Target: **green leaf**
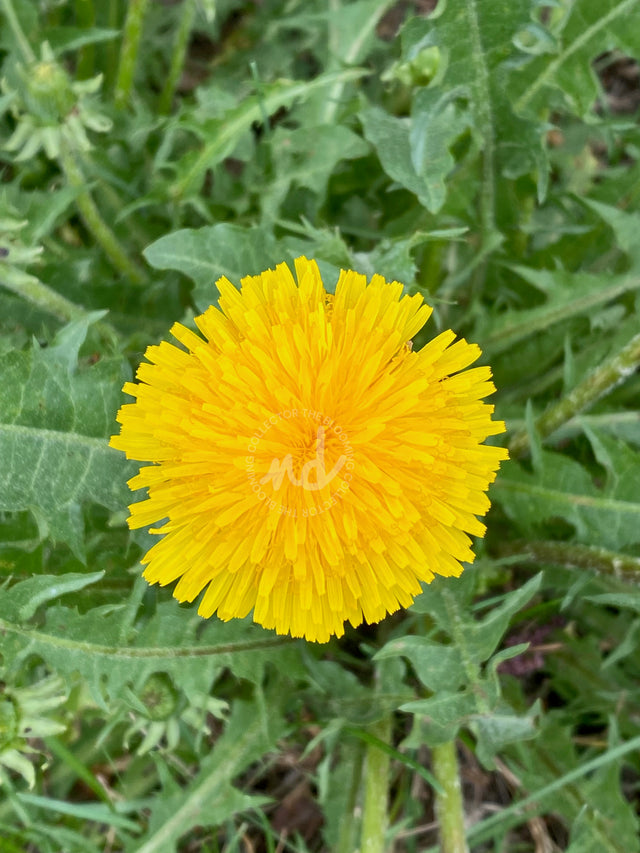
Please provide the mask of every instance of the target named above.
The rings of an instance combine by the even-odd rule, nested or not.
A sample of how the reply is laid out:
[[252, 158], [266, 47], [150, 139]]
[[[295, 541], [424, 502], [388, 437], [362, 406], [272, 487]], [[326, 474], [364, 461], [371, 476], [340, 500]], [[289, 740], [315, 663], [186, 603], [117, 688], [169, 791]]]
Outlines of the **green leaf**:
[[630, 256], [635, 266], [640, 263], [640, 246], [638, 240], [638, 233], [640, 229], [640, 213], [630, 212], [586, 198], [581, 200], [609, 225], [613, 231], [617, 243], [621, 250]]
[[[402, 30], [403, 58], [409, 62], [424, 49], [438, 49], [440, 56], [440, 69], [427, 91], [431, 93], [427, 100], [421, 89], [416, 96], [416, 102], [430, 101], [424, 129], [429, 134], [431, 120], [438, 120], [437, 103], [440, 98], [446, 99], [449, 93], [463, 94], [469, 100], [470, 125], [482, 157], [481, 208], [487, 235], [493, 230], [496, 215], [497, 173], [499, 166], [504, 174], [515, 176], [537, 168], [539, 173], [539, 194], [543, 196], [546, 184], [546, 165], [539, 141], [540, 133], [535, 123], [524, 121], [514, 113], [505, 91], [505, 80], [510, 65], [519, 54], [514, 44], [516, 34], [530, 21], [531, 5], [527, 0], [500, 0], [490, 3], [482, 3], [477, 0], [449, 0], [438, 4], [434, 13], [428, 17], [413, 17]], [[442, 147], [436, 161], [442, 163], [445, 153]]]
[[629, 55], [637, 55], [640, 51], [640, 8], [635, 0], [575, 0], [570, 4], [560, 6], [559, 13], [552, 16], [552, 42], [556, 44], [553, 52], [534, 57], [529, 63], [514, 73], [512, 93], [517, 113], [548, 113], [550, 107], [561, 107], [584, 117], [588, 115], [600, 93], [600, 88], [591, 62], [603, 52], [618, 49]]
[[[615, 767], [615, 783], [611, 793], [615, 793], [619, 786], [617, 778], [622, 757], [638, 749], [640, 745], [640, 737], [635, 737], [622, 744], [610, 747], [595, 757], [581, 762], [577, 761], [569, 729], [561, 728], [556, 721], [551, 721], [542, 731], [533, 749], [525, 743], [519, 750], [520, 760], [513, 768], [522, 781], [523, 787], [532, 793], [473, 826], [468, 833], [468, 841], [478, 844], [492, 837], [498, 827], [505, 829], [522, 824], [527, 818], [526, 806], [549, 811], [573, 818], [584, 812], [586, 804], [588, 808], [598, 807], [598, 799], [589, 800], [589, 782], [584, 783], [584, 778], [590, 773], [600, 780], [610, 765]], [[637, 847], [637, 833], [631, 847], [625, 847], [626, 838], [615, 849], [615, 853], [626, 853], [627, 848], [635, 853]], [[609, 822], [605, 832], [609, 839], [616, 838], [612, 833], [613, 825]], [[624, 832], [626, 837], [628, 825], [626, 814]], [[612, 777], [609, 775], [608, 786], [612, 787]]]
[[618, 593], [605, 593], [589, 596], [585, 599], [604, 606], [616, 607], [622, 609], [629, 609], [640, 614], [640, 592], [631, 591]]
[[412, 695], [409, 688], [402, 689], [398, 686], [382, 689], [375, 695], [352, 673], [334, 661], [326, 660], [318, 660], [308, 655], [305, 661], [307, 669], [306, 677], [311, 687], [313, 701], [321, 707], [323, 715], [329, 714], [331, 718], [345, 720], [357, 725], [362, 725], [376, 721], [386, 713], [392, 713], [398, 702]]
[[262, 207], [271, 219], [276, 218], [283, 202], [292, 186], [305, 187], [315, 195], [315, 202], [317, 206], [323, 202], [328, 182], [339, 161], [364, 157], [369, 153], [369, 147], [363, 139], [345, 126], [330, 123], [330, 125], [306, 126], [295, 129], [276, 128], [271, 137], [271, 149], [277, 176], [260, 195]]
[[[587, 545], [597, 545], [616, 550], [640, 541], [640, 503], [638, 499], [637, 480], [634, 488], [633, 477], [622, 475], [616, 479], [610, 478], [605, 488], [598, 488], [584, 467], [566, 455], [542, 450], [537, 458], [534, 472], [530, 473], [513, 460], [504, 466], [492, 490], [495, 500], [501, 503], [506, 513], [526, 531], [535, 531], [549, 518], [563, 519], [574, 527], [576, 540]], [[634, 460], [634, 465], [638, 465], [638, 454], [625, 447], [621, 454]]]
[[215, 283], [223, 275], [237, 285], [244, 276], [256, 274], [288, 259], [273, 236], [259, 227], [244, 228], [240, 226], [220, 223], [213, 226], [196, 229], [184, 229], [173, 232], [159, 239], [146, 248], [144, 255], [148, 262], [157, 269], [172, 269], [177, 270], [192, 278], [196, 285], [193, 295], [197, 307], [202, 311], [216, 303], [219, 295]]
[[406, 712], [425, 716], [428, 722], [440, 727], [454, 726], [456, 731], [462, 721], [475, 712], [476, 704], [473, 694], [469, 692], [452, 693], [447, 691], [441, 691], [429, 699], [422, 699], [405, 703], [398, 709]]
[[478, 339], [483, 341], [483, 348], [490, 357], [510, 349], [530, 336], [543, 334], [554, 325], [582, 315], [588, 318], [593, 311], [627, 293], [640, 289], [640, 275], [595, 275], [581, 272], [576, 274], [560, 270], [540, 270], [518, 265], [511, 268], [522, 278], [547, 295], [547, 301], [539, 307], [484, 316], [474, 334]]
[[470, 727], [477, 738], [476, 754], [478, 759], [484, 767], [491, 768], [495, 766], [494, 758], [507, 744], [520, 742], [534, 738], [538, 735], [535, 718], [540, 712], [539, 701], [523, 716], [516, 715], [505, 711], [473, 717]]
[[422, 593], [417, 596], [411, 608], [411, 612], [428, 614], [440, 628], [450, 635], [451, 623], [450, 607], [453, 599], [455, 606], [466, 610], [470, 604], [476, 589], [476, 582], [475, 567], [465, 570], [459, 578], [446, 578], [442, 576], [436, 576], [432, 582], [423, 585]]
[[70, 802], [33, 794], [19, 793], [18, 798], [20, 802], [41, 809], [59, 814], [69, 815], [83, 821], [89, 821], [135, 832], [138, 828], [137, 823], [133, 820], [117, 813], [107, 805], [100, 803], [84, 803]]
[[331, 56], [330, 61], [347, 65], [362, 62], [367, 56], [376, 38], [376, 26], [387, 9], [393, 5], [393, 0], [355, 0], [355, 2], [340, 2], [331, 7], [328, 21]]
[[262, 758], [264, 754], [275, 749], [278, 739], [285, 733], [285, 724], [280, 710], [278, 698], [274, 692], [264, 702], [269, 713], [256, 713], [255, 703], [237, 700], [223, 734], [211, 752], [202, 762], [196, 777], [173, 796], [156, 799], [152, 807], [149, 831], [130, 848], [134, 853], [173, 853], [180, 838], [194, 826], [215, 826], [223, 824], [239, 812], [259, 808], [270, 800], [266, 797], [245, 795], [230, 784], [245, 768]]
[[411, 123], [409, 119], [393, 117], [380, 107], [371, 106], [362, 111], [360, 116], [365, 136], [374, 146], [384, 170], [392, 179], [416, 195], [421, 203], [430, 210], [433, 202], [428, 183], [423, 175], [418, 174], [412, 160], [410, 138]]
[[57, 577], [47, 576], [35, 576], [17, 584], [9, 590], [4, 591], [2, 608], [3, 614], [17, 622], [28, 621], [42, 604], [55, 599], [64, 594], [81, 590], [87, 586], [100, 580], [104, 575], [104, 571], [85, 574], [81, 573], [66, 573]]
[[[338, 0], [329, 7], [327, 15], [328, 32], [327, 37], [329, 52], [327, 59], [327, 70], [334, 70], [357, 64], [363, 64], [377, 40], [376, 28], [386, 11], [393, 6], [394, 0], [351, 0], [345, 3]], [[327, 126], [336, 125], [335, 118], [343, 96], [346, 80], [335, 81], [322, 100], [321, 108], [318, 113], [319, 123]], [[317, 94], [315, 100], [319, 101]]]
[[429, 88], [418, 91], [413, 105], [411, 121], [395, 118], [376, 107], [371, 107], [360, 113], [366, 138], [373, 144], [387, 174], [417, 196], [421, 203], [432, 213], [438, 212], [444, 204], [446, 196], [445, 179], [456, 164], [450, 150], [453, 143], [468, 126], [468, 118], [456, 103], [461, 93], [456, 90], [444, 93]]
[[461, 92], [455, 90], [442, 93], [438, 90], [421, 89], [414, 98], [412, 108], [412, 120], [410, 132], [411, 158], [413, 166], [418, 174], [424, 176], [427, 187], [427, 196], [430, 203], [426, 205], [429, 212], [438, 212], [443, 205], [446, 197], [445, 180], [456, 164], [450, 149], [454, 142], [470, 124], [468, 113], [458, 103]]
[[17, 584], [3, 594], [0, 604], [0, 627], [4, 633], [3, 655], [7, 665], [15, 665], [32, 654], [39, 656], [57, 673], [71, 680], [78, 674], [84, 678], [96, 701], [104, 707], [106, 697], [112, 699], [124, 696], [128, 685], [142, 685], [154, 672], [166, 672], [187, 696], [192, 692], [206, 692], [225, 667], [238, 677], [260, 683], [267, 665], [272, 664], [293, 675], [300, 670], [296, 644], [265, 631], [246, 621], [235, 620], [227, 624], [216, 619], [202, 620], [193, 609], [182, 607], [175, 601], [162, 602], [152, 617], [132, 627], [129, 604], [96, 607], [84, 614], [63, 606], [49, 606], [46, 611], [44, 624], [33, 627], [24, 624], [24, 618], [30, 614], [28, 596], [33, 595], [39, 603], [97, 580], [102, 573], [86, 576], [72, 575], [64, 580], [54, 576], [43, 576]]
[[367, 74], [363, 69], [347, 69], [321, 74], [308, 81], [278, 81], [263, 87], [258, 96], [251, 96], [220, 119], [214, 119], [198, 130], [207, 141], [195, 160], [187, 156], [184, 164], [179, 161], [177, 167], [179, 176], [170, 188], [170, 195], [175, 199], [179, 199], [190, 193], [197, 193], [207, 169], [211, 169], [231, 153], [242, 136], [250, 129], [252, 124], [284, 107], [290, 107], [296, 100], [304, 100], [317, 90], [334, 84], [357, 80]]
[[637, 813], [621, 789], [621, 762], [614, 762], [594, 773], [583, 785], [583, 798], [588, 807], [581, 809], [572, 826], [567, 853], [628, 853], [637, 853], [640, 849], [639, 823]]
[[64, 27], [48, 28], [47, 33], [47, 39], [55, 54], [59, 55], [79, 49], [88, 45], [97, 44], [113, 40], [120, 36], [120, 30], [96, 27], [82, 28], [78, 27], [64, 26]]
[[[522, 651], [524, 647], [508, 648], [495, 655], [486, 666], [486, 676], [482, 676], [481, 665], [491, 656], [507, 629], [512, 615], [522, 608], [538, 590], [543, 574], [538, 574], [521, 587], [508, 593], [500, 604], [480, 620], [474, 620], [468, 610], [467, 596], [473, 581], [466, 580], [467, 588], [451, 587], [451, 579], [443, 579], [443, 584], [432, 583], [427, 588], [429, 595], [425, 596], [424, 611], [430, 614], [440, 629], [447, 633], [453, 642], [450, 646], [439, 645], [425, 638], [410, 636], [392, 641], [378, 653], [379, 658], [401, 654], [410, 660], [423, 684], [435, 692], [433, 696], [403, 704], [400, 709], [422, 716], [419, 731], [425, 742], [434, 745], [455, 737], [461, 726], [470, 725], [480, 740], [479, 753], [483, 762], [489, 767], [499, 743], [500, 720], [491, 722], [497, 716], [513, 717], [501, 702], [497, 667], [500, 662]], [[504, 730], [505, 743], [509, 740], [506, 720]], [[521, 725], [521, 730], [531, 731], [529, 723]], [[410, 737], [407, 745], [417, 745]], [[455, 692], [462, 685], [464, 690]]]
[[522, 586], [507, 593], [499, 606], [491, 610], [485, 618], [465, 626], [464, 631], [470, 659], [477, 663], [482, 663], [492, 655], [506, 631], [512, 616], [522, 609], [539, 590], [544, 574], [540, 572], [529, 580]]
[[443, 691], [454, 691], [465, 683], [465, 673], [460, 649], [453, 645], [445, 645], [431, 641], [424, 637], [409, 635], [405, 637], [395, 639], [389, 642], [375, 655], [374, 659], [378, 660], [401, 656], [409, 660], [421, 682], [430, 690], [436, 692]]
[[455, 647], [459, 648], [462, 659], [474, 664], [483, 663], [491, 656], [508, 627], [511, 617], [522, 608], [537, 592], [542, 582], [542, 572], [531, 578], [522, 586], [507, 593], [500, 604], [494, 608], [482, 619], [474, 619], [468, 609], [468, 598], [475, 584], [474, 569], [467, 569], [459, 579], [447, 578], [437, 578], [425, 587], [422, 595], [417, 598], [412, 607], [413, 612], [429, 614], [441, 630], [451, 637]]
[[376, 273], [381, 275], [388, 281], [400, 281], [407, 287], [414, 281], [417, 269], [413, 253], [416, 248], [430, 242], [440, 241], [444, 243], [456, 241], [467, 232], [467, 228], [437, 229], [433, 231], [417, 231], [408, 236], [393, 240], [383, 239], [375, 246], [371, 252], [361, 252], [353, 253], [353, 267], [370, 277]]
[[130, 500], [125, 485], [131, 467], [122, 455], [108, 447], [107, 438], [113, 430], [123, 382], [129, 377], [129, 369], [120, 358], [102, 358], [90, 367], [76, 369], [78, 350], [86, 335], [88, 324], [100, 316], [100, 312], [63, 328], [52, 347], [42, 349], [36, 344], [27, 352], [11, 351], [0, 362], [0, 510], [11, 512], [30, 510], [37, 520], [43, 536], [68, 544], [79, 558], [84, 558], [82, 506], [90, 501], [112, 510], [122, 509]]

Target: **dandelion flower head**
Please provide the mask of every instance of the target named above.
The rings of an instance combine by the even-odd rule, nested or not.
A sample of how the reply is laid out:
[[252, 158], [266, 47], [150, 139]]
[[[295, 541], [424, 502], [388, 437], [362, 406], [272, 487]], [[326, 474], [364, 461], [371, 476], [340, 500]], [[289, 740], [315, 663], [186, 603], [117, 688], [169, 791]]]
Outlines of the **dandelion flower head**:
[[409, 344], [432, 313], [420, 295], [403, 295], [403, 284], [342, 270], [333, 296], [326, 293], [316, 262], [301, 258], [295, 261], [296, 278], [285, 264], [242, 280], [240, 291], [225, 278], [219, 279], [219, 307], [212, 306], [195, 320], [200, 336], [178, 323], [170, 331], [180, 346], [165, 342], [148, 348], [134, 382], [123, 389], [137, 400], [122, 407], [118, 415], [122, 431], [110, 441], [130, 458], [151, 463], [129, 482], [132, 489], [147, 488], [149, 497], [130, 506], [130, 528], [155, 525], [160, 538], [143, 559], [146, 581], [165, 585], [177, 581], [173, 595], [180, 601], [192, 601], [204, 590], [198, 613], [227, 620], [253, 613], [254, 621], [279, 633], [321, 642], [344, 633], [344, 624], [375, 623], [401, 607], [407, 607], [435, 575], [460, 576], [463, 563], [473, 561], [470, 535], [483, 536], [486, 527], [477, 519], [490, 508], [486, 491], [507, 451], [483, 444], [487, 437], [504, 431], [504, 423], [490, 419], [494, 408], [482, 400], [494, 391], [489, 367], [468, 368], [480, 356], [480, 349], [445, 330], [417, 352]]

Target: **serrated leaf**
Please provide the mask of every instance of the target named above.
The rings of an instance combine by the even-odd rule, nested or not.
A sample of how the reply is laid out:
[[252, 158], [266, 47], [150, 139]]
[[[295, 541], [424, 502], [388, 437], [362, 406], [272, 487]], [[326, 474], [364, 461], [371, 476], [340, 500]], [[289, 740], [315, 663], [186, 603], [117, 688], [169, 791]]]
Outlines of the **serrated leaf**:
[[473, 567], [463, 572], [459, 578], [447, 578], [437, 575], [430, 584], [423, 584], [423, 592], [417, 596], [411, 608], [412, 612], [428, 614], [440, 628], [450, 634], [451, 622], [450, 606], [452, 598], [456, 600], [456, 607], [467, 608], [476, 590], [476, 578]]
[[364, 157], [369, 153], [369, 146], [362, 138], [343, 125], [329, 124], [330, 125], [305, 126], [294, 129], [277, 128], [271, 138], [271, 148], [277, 176], [261, 196], [262, 207], [272, 218], [276, 218], [284, 199], [292, 186], [306, 187], [316, 195], [315, 205], [320, 205], [324, 199], [329, 178], [339, 162], [343, 160]]
[[197, 776], [175, 795], [158, 800], [152, 808], [149, 832], [141, 839], [137, 839], [131, 850], [137, 853], [173, 853], [178, 840], [195, 825], [214, 826], [222, 824], [239, 812], [260, 807], [270, 800], [266, 797], [246, 795], [232, 786], [231, 781], [249, 765], [257, 761], [267, 752], [275, 749], [278, 739], [286, 730], [275, 694], [268, 699], [269, 714], [257, 714], [255, 704], [238, 700], [234, 703], [232, 713], [221, 738], [217, 741], [213, 750], [202, 762]]
[[507, 515], [528, 531], [536, 531], [543, 522], [551, 518], [563, 519], [574, 527], [576, 540], [586, 545], [596, 545], [616, 550], [640, 541], [640, 504], [637, 487], [628, 477], [608, 484], [605, 488], [598, 488], [584, 467], [568, 456], [548, 451], [540, 451], [534, 472], [530, 473], [515, 461], [511, 461], [501, 469], [500, 476], [492, 488], [493, 499], [501, 503]]
[[487, 768], [493, 768], [495, 755], [507, 744], [532, 739], [538, 735], [535, 718], [540, 711], [539, 702], [524, 715], [520, 716], [503, 711], [492, 714], [475, 716], [470, 726], [477, 739], [476, 754], [480, 762]]
[[624, 294], [640, 289], [640, 275], [595, 275], [581, 272], [576, 274], [560, 270], [540, 270], [518, 265], [512, 268], [516, 273], [548, 296], [546, 303], [534, 308], [483, 317], [474, 334], [483, 342], [483, 349], [491, 357], [501, 353], [533, 335], [544, 333], [556, 324], [570, 320], [578, 316], [588, 317], [597, 308], [615, 300]]
[[[376, 28], [384, 14], [393, 4], [394, 0], [352, 0], [348, 3], [340, 2], [332, 4], [328, 17], [328, 45], [327, 70], [334, 70], [358, 64], [363, 64], [376, 41]], [[344, 88], [347, 81], [336, 81], [319, 104], [320, 98], [316, 95], [314, 102], [308, 105], [312, 110], [316, 105], [320, 107], [314, 114], [318, 117], [317, 123], [327, 126], [336, 126], [335, 117], [341, 102]]]
[[607, 472], [607, 488], [619, 499], [640, 502], [640, 496], [638, 488], [638, 472], [640, 468], [640, 453], [636, 450], [620, 440], [599, 432], [585, 424], [583, 428], [585, 434], [589, 440], [597, 460]]
[[[540, 132], [536, 123], [524, 120], [514, 113], [505, 91], [505, 80], [510, 65], [520, 55], [515, 46], [515, 36], [529, 23], [531, 12], [530, 0], [503, 0], [484, 4], [476, 0], [448, 0], [437, 5], [434, 15], [409, 19], [402, 32], [403, 57], [409, 61], [424, 49], [439, 49], [441, 68], [427, 91], [432, 90], [433, 103], [455, 90], [468, 97], [472, 132], [483, 152], [483, 189], [485, 213], [489, 218], [484, 226], [491, 228], [493, 224], [498, 166], [505, 175], [514, 176], [538, 169], [539, 195], [543, 197], [546, 190], [546, 159], [540, 145]], [[425, 98], [420, 91], [416, 98]]]
[[[405, 694], [408, 699], [411, 694], [408, 688], [403, 691], [397, 684], [392, 688], [382, 689], [379, 694], [373, 695], [370, 689], [364, 686], [356, 676], [333, 661], [325, 660], [317, 660], [308, 655], [306, 662], [307, 671], [306, 676], [312, 687], [314, 698], [318, 696], [324, 713], [329, 712], [333, 718], [349, 721], [359, 726], [376, 721], [386, 713], [391, 713], [397, 703], [398, 697]], [[392, 672], [382, 670], [382, 678], [399, 677], [397, 671]]]
[[640, 51], [640, 8], [636, 0], [576, 0], [563, 6], [559, 15], [553, 16], [553, 38], [549, 43], [555, 45], [555, 50], [535, 57], [514, 74], [511, 82], [516, 111], [523, 114], [547, 112], [550, 106], [562, 107], [583, 117], [587, 116], [601, 90], [591, 63], [599, 54], [619, 48], [628, 55], [637, 55]]
[[333, 55], [331, 59], [338, 62], [352, 64], [360, 62], [365, 59], [376, 36], [376, 26], [380, 19], [388, 8], [393, 5], [393, 0], [357, 0], [353, 2], [336, 4], [331, 10], [329, 23], [330, 31], [330, 49]]
[[459, 95], [457, 91], [443, 93], [429, 89], [419, 91], [414, 101], [411, 120], [393, 117], [378, 107], [369, 107], [361, 115], [365, 136], [375, 147], [383, 167], [388, 175], [417, 196], [421, 203], [432, 213], [438, 212], [444, 203], [446, 196], [445, 179], [456, 164], [450, 150], [453, 143], [468, 126], [468, 117], [456, 102]]
[[476, 701], [474, 696], [468, 692], [453, 693], [446, 691], [441, 691], [435, 696], [425, 699], [404, 703], [399, 709], [408, 713], [419, 714], [428, 718], [428, 722], [432, 722], [441, 727], [453, 726], [457, 729], [476, 709]]
[[461, 92], [454, 89], [443, 92], [431, 89], [420, 89], [415, 96], [412, 105], [412, 118], [409, 136], [411, 151], [411, 162], [417, 174], [424, 177], [426, 187], [427, 209], [433, 213], [438, 212], [444, 204], [446, 197], [445, 179], [455, 166], [455, 160], [450, 150], [454, 142], [469, 127], [470, 121], [468, 113], [458, 102]]
[[291, 106], [296, 100], [304, 100], [318, 89], [339, 83], [357, 80], [368, 73], [362, 69], [344, 69], [339, 71], [321, 74], [308, 81], [285, 81], [281, 80], [263, 87], [258, 95], [253, 95], [221, 118], [209, 122], [200, 130], [208, 140], [195, 159], [187, 156], [183, 166], [179, 160], [177, 165], [178, 177], [170, 188], [170, 193], [173, 198], [181, 198], [190, 193], [197, 193], [207, 169], [211, 169], [229, 155], [244, 133], [250, 129], [253, 123], [261, 121], [281, 108]]
[[640, 246], [638, 240], [638, 234], [640, 230], [640, 214], [623, 210], [591, 199], [582, 199], [583, 203], [589, 207], [611, 227], [619, 247], [630, 256], [635, 264], [640, 263]]
[[[582, 837], [585, 846], [589, 837], [599, 839], [600, 846], [593, 849], [616, 853], [635, 853], [639, 848], [636, 814], [621, 792], [620, 777], [624, 756], [637, 751], [640, 738], [632, 738], [620, 744], [611, 744], [586, 760], [584, 755], [577, 755], [571, 728], [560, 724], [557, 720], [549, 717], [543, 720], [542, 731], [534, 746], [525, 743], [518, 749], [519, 759], [513, 766], [525, 789], [532, 792], [522, 800], [509, 806], [499, 815], [493, 816], [478, 824], [468, 834], [476, 845], [488, 839], [502, 822], [505, 829], [524, 821], [525, 808], [558, 814], [570, 823], [579, 819], [584, 829], [589, 828]], [[574, 846], [574, 853], [581, 853], [583, 848]], [[520, 820], [513, 818], [516, 812], [521, 815]]]
[[412, 253], [415, 248], [430, 241], [455, 241], [467, 232], [467, 228], [438, 229], [433, 231], [416, 231], [409, 236], [394, 240], [385, 239], [380, 241], [370, 252], [353, 252], [353, 268], [371, 277], [376, 273], [383, 276], [387, 281], [399, 281], [407, 287], [414, 281], [417, 268], [415, 260]]
[[245, 228], [237, 225], [219, 223], [213, 226], [196, 229], [181, 229], [162, 237], [146, 248], [144, 255], [148, 262], [157, 269], [171, 269], [180, 271], [194, 280], [196, 285], [192, 296], [199, 310], [203, 311], [217, 301], [219, 295], [215, 283], [223, 275], [237, 285], [244, 276], [256, 274], [288, 259], [287, 255], [270, 232], [258, 227]]
[[474, 619], [468, 611], [468, 600], [476, 583], [472, 569], [464, 572], [459, 579], [447, 578], [437, 578], [430, 584], [426, 585], [423, 593], [415, 600], [412, 610], [421, 613], [428, 613], [434, 620], [440, 629], [450, 636], [454, 644], [460, 647], [463, 658], [475, 664], [483, 663], [491, 656], [508, 627], [511, 617], [517, 612], [535, 595], [542, 581], [542, 572], [531, 578], [522, 586], [507, 593], [500, 604], [494, 608], [482, 619]]
[[640, 849], [640, 838], [637, 812], [624, 794], [620, 781], [621, 769], [619, 761], [604, 767], [583, 783], [584, 801], [588, 807], [581, 809], [572, 826], [567, 853], [637, 853]]
[[68, 544], [80, 559], [84, 557], [82, 506], [88, 502], [98, 503], [112, 510], [120, 509], [130, 501], [125, 485], [131, 467], [122, 456], [108, 447], [107, 438], [113, 429], [123, 383], [130, 375], [122, 359], [104, 358], [90, 367], [76, 370], [77, 354], [93, 316], [65, 327], [52, 347], [43, 349], [36, 344], [28, 352], [14, 351], [5, 355], [0, 365], [0, 510], [11, 512], [30, 510], [37, 519], [42, 532], [56, 541]]
[[41, 605], [67, 593], [78, 591], [99, 580], [104, 576], [104, 571], [85, 574], [79, 573], [66, 573], [57, 577], [47, 576], [35, 576], [19, 583], [3, 592], [2, 611], [5, 616], [18, 622], [28, 621]]
[[52, 575], [15, 584], [0, 602], [0, 627], [4, 633], [3, 654], [6, 665], [17, 664], [31, 654], [39, 656], [55, 671], [68, 680], [79, 674], [84, 678], [96, 701], [104, 707], [105, 697], [112, 699], [123, 696], [128, 686], [141, 686], [154, 672], [166, 672], [183, 692], [206, 692], [223, 669], [228, 668], [237, 676], [257, 683], [261, 681], [266, 666], [272, 663], [293, 675], [300, 667], [296, 645], [289, 640], [277, 637], [246, 621], [223, 623], [216, 619], [205, 620], [173, 601], [161, 603], [152, 618], [132, 629], [128, 605], [97, 607], [84, 614], [65, 606], [50, 606], [46, 611], [44, 624], [33, 627], [24, 624], [22, 616], [27, 594], [37, 592], [42, 597], [61, 583], [61, 579]]
[[430, 690], [436, 692], [443, 690], [454, 691], [465, 683], [465, 672], [460, 649], [453, 645], [445, 645], [431, 641], [424, 637], [414, 636], [409, 635], [389, 642], [375, 655], [375, 660], [379, 660], [401, 656], [409, 660], [421, 682]]
[[470, 658], [477, 663], [482, 663], [492, 655], [506, 631], [512, 616], [524, 607], [536, 593], [540, 587], [543, 577], [543, 573], [539, 573], [527, 581], [524, 585], [507, 593], [499, 606], [491, 610], [489, 614], [483, 619], [469, 624], [465, 623], [464, 631]]
[[392, 179], [416, 195], [421, 203], [429, 209], [433, 202], [428, 183], [424, 176], [418, 174], [412, 160], [410, 138], [411, 123], [409, 119], [394, 117], [378, 106], [370, 106], [362, 112], [360, 116], [365, 136], [375, 148], [383, 168]]

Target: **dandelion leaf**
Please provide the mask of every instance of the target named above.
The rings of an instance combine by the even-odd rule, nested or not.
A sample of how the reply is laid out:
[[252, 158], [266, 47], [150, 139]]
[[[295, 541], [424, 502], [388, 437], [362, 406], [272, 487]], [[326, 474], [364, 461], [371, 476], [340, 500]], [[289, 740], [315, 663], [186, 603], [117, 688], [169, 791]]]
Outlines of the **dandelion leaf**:
[[111, 510], [121, 509], [127, 502], [126, 480], [131, 468], [122, 456], [108, 447], [107, 438], [114, 428], [122, 383], [129, 376], [121, 358], [103, 357], [91, 366], [78, 366], [78, 351], [85, 337], [89, 323], [98, 317], [92, 316], [65, 327], [50, 347], [43, 348], [36, 343], [27, 351], [10, 351], [0, 361], [0, 510], [6, 512], [31, 511], [37, 520], [41, 535], [67, 544], [80, 559], [84, 558], [83, 505], [93, 501]]
[[148, 832], [129, 849], [138, 853], [174, 853], [180, 838], [195, 826], [221, 826], [239, 812], [261, 808], [269, 799], [262, 796], [250, 796], [233, 787], [232, 780], [250, 765], [262, 758], [265, 754], [276, 749], [278, 738], [284, 734], [285, 727], [277, 695], [270, 695], [264, 698], [268, 713], [256, 713], [256, 704], [238, 700], [234, 703], [232, 713], [223, 734], [217, 741], [212, 751], [201, 763], [197, 775], [177, 792], [167, 797], [156, 797], [152, 806]]
[[241, 279], [248, 275], [256, 274], [286, 260], [278, 243], [271, 233], [259, 227], [248, 227], [220, 223], [198, 229], [182, 229], [162, 237], [147, 247], [144, 253], [147, 260], [154, 268], [163, 270], [170, 269], [179, 271], [192, 279], [196, 285], [193, 295], [197, 307], [203, 311], [216, 302], [219, 296], [215, 283], [223, 275], [238, 286]]
[[[585, 466], [565, 455], [546, 450], [539, 452], [533, 473], [513, 460], [507, 464], [493, 490], [494, 499], [501, 504], [509, 517], [527, 531], [534, 532], [539, 531], [542, 523], [551, 519], [561, 519], [573, 527], [575, 540], [583, 544], [618, 550], [640, 542], [640, 501], [638, 497], [637, 480], [631, 473], [640, 463], [639, 453], [620, 441], [590, 431], [595, 450], [604, 464], [610, 465], [605, 484], [597, 485]], [[626, 467], [632, 461], [633, 467]]]
[[300, 667], [296, 644], [261, 629], [246, 621], [235, 620], [225, 624], [216, 619], [205, 620], [170, 600], [160, 603], [152, 617], [136, 622], [127, 603], [93, 608], [82, 615], [77, 609], [59, 604], [49, 604], [42, 622], [35, 626], [26, 622], [39, 604], [58, 598], [61, 594], [76, 591], [101, 578], [103, 573], [87, 575], [69, 573], [61, 576], [42, 576], [18, 583], [3, 593], [0, 603], [0, 628], [4, 634], [3, 653], [5, 664], [18, 663], [32, 655], [42, 658], [51, 669], [70, 680], [79, 674], [86, 682], [95, 700], [105, 708], [105, 702], [121, 697], [129, 686], [140, 686], [155, 672], [166, 672], [183, 692], [206, 692], [225, 667], [238, 677], [254, 682], [260, 682], [269, 663], [294, 676]]

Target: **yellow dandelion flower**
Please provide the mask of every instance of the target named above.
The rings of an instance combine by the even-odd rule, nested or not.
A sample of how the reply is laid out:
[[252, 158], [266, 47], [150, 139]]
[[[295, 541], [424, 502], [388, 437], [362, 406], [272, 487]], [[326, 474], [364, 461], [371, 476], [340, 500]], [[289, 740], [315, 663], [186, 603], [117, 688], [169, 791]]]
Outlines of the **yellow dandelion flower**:
[[225, 278], [219, 279], [220, 301], [195, 320], [203, 338], [177, 323], [170, 332], [184, 348], [165, 342], [149, 347], [137, 374], [138, 384], [127, 383], [123, 389], [137, 400], [120, 408], [121, 433], [110, 441], [130, 458], [152, 462], [128, 483], [132, 489], [148, 488], [148, 498], [131, 506], [130, 528], [163, 522], [154, 532], [163, 536], [143, 558], [147, 582], [165, 585], [178, 580], [173, 595], [180, 601], [192, 601], [206, 587], [198, 613], [227, 620], [253, 613], [254, 621], [279, 633], [321, 642], [344, 633], [344, 624], [374, 623], [407, 605], [435, 575], [457, 576], [474, 557], [469, 534], [483, 536], [486, 527], [476, 518], [490, 508], [486, 492], [507, 450], [481, 444], [488, 436], [505, 431], [504, 423], [490, 420], [494, 408], [481, 400], [494, 391], [489, 367], [466, 368], [480, 356], [480, 348], [446, 331], [415, 352], [409, 343], [432, 313], [421, 297], [403, 295], [403, 286], [374, 275], [370, 282], [354, 271], [342, 271], [333, 296], [326, 294], [316, 262], [300, 257], [295, 263], [297, 282], [286, 265], [243, 279], [240, 291]]

